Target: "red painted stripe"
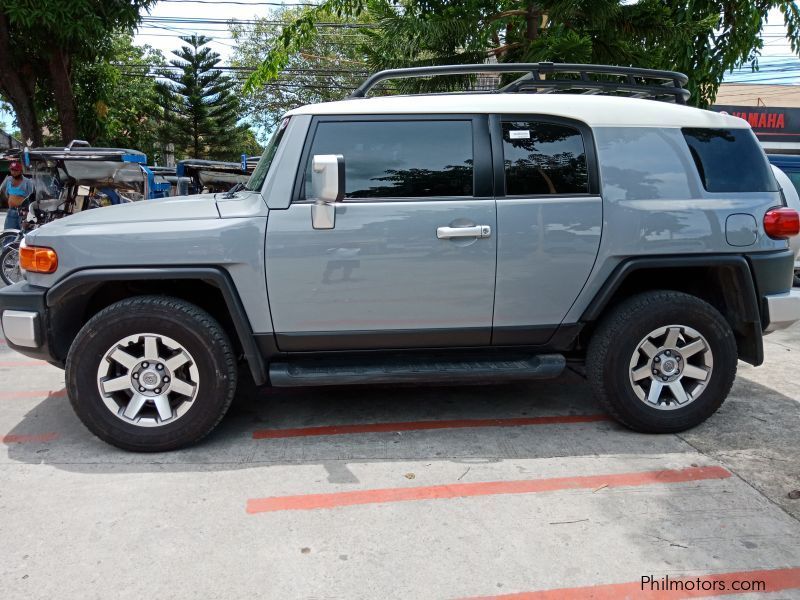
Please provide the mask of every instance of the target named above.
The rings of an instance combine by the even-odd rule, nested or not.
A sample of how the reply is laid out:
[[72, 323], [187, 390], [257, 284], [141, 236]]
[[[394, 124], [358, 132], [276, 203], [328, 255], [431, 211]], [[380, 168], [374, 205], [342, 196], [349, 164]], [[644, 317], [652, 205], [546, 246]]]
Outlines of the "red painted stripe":
[[[643, 590], [641, 581], [626, 583], [546, 590], [502, 595], [477, 597], [471, 600], [607, 600], [629, 599], [634, 600], [670, 600], [739, 594], [747, 593], [747, 591], [733, 589], [734, 582], [764, 581], [765, 588], [761, 593], [772, 593], [785, 590], [800, 588], [800, 568], [733, 572], [669, 579], [669, 586], [663, 586], [661, 590], [651, 589], [646, 583]], [[706, 587], [709, 589], [686, 589], [688, 581], [692, 583], [694, 588]], [[663, 580], [655, 577], [656, 582]]]
[[10, 361], [0, 361], [0, 368], [19, 367], [29, 367], [47, 365], [46, 361], [32, 360], [14, 360]]
[[62, 397], [66, 396], [66, 392], [65, 388], [60, 390], [43, 390], [11, 391], [0, 391], [0, 400], [14, 399], [35, 398], [44, 399], [48, 397]]
[[248, 500], [246, 509], [249, 514], [290, 510], [312, 510], [365, 504], [459, 498], [491, 495], [536, 493], [576, 489], [606, 488], [687, 482], [731, 477], [731, 473], [723, 468], [713, 467], [693, 467], [677, 470], [667, 470], [532, 480], [519, 480], [453, 484], [423, 487], [393, 488], [333, 493], [261, 498]]
[[289, 429], [266, 429], [253, 432], [253, 439], [270, 439], [315, 436], [341, 435], [345, 434], [384, 432], [486, 427], [508, 427], [534, 425], [567, 424], [592, 422], [609, 420], [609, 416], [599, 414], [595, 415], [573, 415], [487, 419], [473, 419], [383, 423], [326, 426]]
[[1, 440], [3, 444], [18, 443], [42, 443], [52, 441], [60, 436], [54, 432], [47, 432], [49, 433], [26, 435], [19, 435], [13, 434], [2, 436]]

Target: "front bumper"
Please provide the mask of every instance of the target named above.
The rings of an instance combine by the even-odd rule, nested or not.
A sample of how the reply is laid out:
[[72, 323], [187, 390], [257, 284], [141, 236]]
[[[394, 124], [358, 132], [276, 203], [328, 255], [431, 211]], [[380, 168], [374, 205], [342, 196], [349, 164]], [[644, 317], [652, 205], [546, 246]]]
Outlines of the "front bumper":
[[20, 346], [28, 348], [36, 348], [40, 346], [42, 341], [39, 313], [31, 311], [3, 310], [1, 320], [3, 333], [7, 341], [16, 346]]
[[791, 290], [784, 293], [768, 295], [764, 297], [764, 306], [767, 314], [765, 314], [767, 325], [763, 333], [768, 333], [789, 327], [794, 323], [800, 319], [800, 290]]
[[58, 366], [63, 366], [63, 362], [52, 355], [50, 349], [48, 313], [46, 305], [46, 288], [31, 285], [26, 282], [21, 282], [0, 290], [0, 322], [5, 337], [10, 348], [24, 355], [49, 362]]

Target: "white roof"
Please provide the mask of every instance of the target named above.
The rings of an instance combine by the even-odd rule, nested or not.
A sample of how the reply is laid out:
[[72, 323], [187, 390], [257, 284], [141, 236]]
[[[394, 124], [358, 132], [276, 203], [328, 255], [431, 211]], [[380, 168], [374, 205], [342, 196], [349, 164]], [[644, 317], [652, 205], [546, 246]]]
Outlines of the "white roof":
[[614, 126], [637, 127], [691, 127], [748, 128], [749, 124], [744, 119], [687, 106], [651, 100], [599, 95], [502, 93], [488, 94], [470, 94], [448, 94], [371, 97], [308, 105], [289, 111], [287, 115], [330, 115], [431, 114], [459, 113], [482, 114], [498, 113], [505, 114], [539, 114], [573, 118], [594, 127]]

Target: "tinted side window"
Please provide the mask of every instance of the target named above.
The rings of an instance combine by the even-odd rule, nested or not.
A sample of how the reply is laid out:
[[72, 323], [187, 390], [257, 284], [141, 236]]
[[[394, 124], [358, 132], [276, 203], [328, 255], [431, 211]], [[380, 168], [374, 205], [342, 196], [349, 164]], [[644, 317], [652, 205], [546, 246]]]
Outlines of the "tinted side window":
[[587, 164], [583, 140], [579, 131], [573, 127], [543, 122], [510, 121], [502, 123], [505, 167], [506, 195], [588, 194], [588, 177]]
[[346, 198], [426, 197], [435, 196], [473, 196], [473, 155], [472, 122], [466, 121], [383, 121], [321, 122], [316, 129], [306, 169], [306, 191], [311, 189], [311, 160], [314, 154], [342, 154], [345, 160], [346, 178]]
[[729, 129], [686, 128], [682, 130], [706, 190], [710, 192], [754, 192], [777, 191], [777, 184], [756, 138], [750, 129]]

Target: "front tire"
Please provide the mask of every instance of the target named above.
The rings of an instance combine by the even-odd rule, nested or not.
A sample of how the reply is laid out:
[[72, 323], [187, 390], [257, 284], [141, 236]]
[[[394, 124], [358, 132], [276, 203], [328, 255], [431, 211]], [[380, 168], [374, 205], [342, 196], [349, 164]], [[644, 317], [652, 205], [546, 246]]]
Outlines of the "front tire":
[[74, 410], [86, 427], [102, 440], [126, 450], [141, 452], [155, 452], [173, 450], [195, 443], [207, 435], [220, 421], [230, 406], [236, 390], [237, 370], [233, 349], [225, 331], [211, 315], [191, 303], [172, 297], [140, 296], [120, 301], [98, 312], [79, 332], [70, 349], [66, 365], [67, 392]]
[[715, 308], [699, 298], [677, 291], [653, 291], [636, 295], [625, 300], [600, 323], [590, 342], [587, 354], [587, 376], [599, 401], [614, 418], [633, 430], [648, 433], [672, 433], [682, 431], [700, 424], [715, 412], [727, 397], [735, 377], [737, 365], [737, 345], [729, 324]]

